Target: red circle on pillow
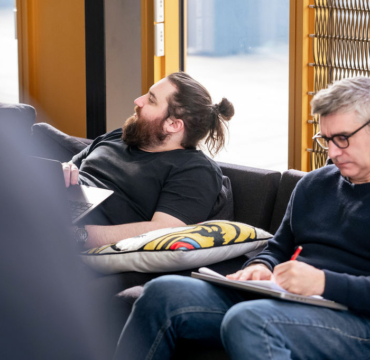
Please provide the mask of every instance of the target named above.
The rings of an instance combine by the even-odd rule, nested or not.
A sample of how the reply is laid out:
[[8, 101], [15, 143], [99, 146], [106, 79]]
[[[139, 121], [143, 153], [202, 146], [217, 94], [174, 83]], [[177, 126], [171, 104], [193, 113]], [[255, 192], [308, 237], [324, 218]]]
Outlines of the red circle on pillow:
[[194, 249], [194, 246], [188, 243], [179, 241], [180, 242], [177, 242], [171, 245], [170, 249], [173, 250], [177, 250], [179, 248], [184, 247], [188, 249]]

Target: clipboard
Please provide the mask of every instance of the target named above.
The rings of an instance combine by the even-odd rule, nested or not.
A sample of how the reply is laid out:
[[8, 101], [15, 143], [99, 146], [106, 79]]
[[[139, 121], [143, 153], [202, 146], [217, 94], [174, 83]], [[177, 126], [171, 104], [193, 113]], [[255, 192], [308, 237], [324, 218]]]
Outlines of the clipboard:
[[203, 273], [192, 272], [191, 275], [194, 278], [202, 280], [218, 285], [245, 291], [251, 292], [256, 294], [260, 294], [262, 298], [268, 297], [277, 298], [282, 300], [296, 302], [305, 304], [330, 308], [332, 309], [345, 311], [348, 310], [348, 307], [342, 304], [329, 300], [320, 297], [306, 296], [295, 294], [288, 292], [275, 290], [260, 286], [248, 283], [247, 281], [242, 281], [230, 280], [223, 276], [219, 274], [215, 273], [217, 276]]

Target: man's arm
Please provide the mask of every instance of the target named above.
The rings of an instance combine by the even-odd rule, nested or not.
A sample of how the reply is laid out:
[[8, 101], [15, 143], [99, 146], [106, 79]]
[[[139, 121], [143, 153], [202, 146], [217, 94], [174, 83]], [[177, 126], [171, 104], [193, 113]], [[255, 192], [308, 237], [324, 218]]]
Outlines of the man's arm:
[[150, 221], [110, 226], [106, 226], [88, 225], [85, 227], [88, 233], [88, 237], [84, 247], [91, 248], [98, 247], [109, 244], [116, 243], [121, 240], [137, 236], [150, 231], [164, 228], [186, 226], [185, 223], [173, 216], [160, 212], [156, 212], [153, 216], [152, 220]]

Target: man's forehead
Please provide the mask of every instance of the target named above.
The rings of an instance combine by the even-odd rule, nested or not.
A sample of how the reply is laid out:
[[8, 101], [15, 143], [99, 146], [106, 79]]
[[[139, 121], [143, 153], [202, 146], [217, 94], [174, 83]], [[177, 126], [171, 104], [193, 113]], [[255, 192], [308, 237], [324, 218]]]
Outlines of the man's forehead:
[[346, 112], [344, 113], [336, 113], [330, 114], [326, 116], [322, 116], [319, 123], [321, 132], [332, 133], [342, 133], [351, 132], [357, 125], [361, 123], [358, 117], [358, 114], [354, 112]]
[[156, 99], [159, 102], [166, 101], [167, 103], [167, 98], [173, 93], [176, 91], [176, 87], [166, 78], [164, 78], [159, 81], [152, 86], [149, 91]]

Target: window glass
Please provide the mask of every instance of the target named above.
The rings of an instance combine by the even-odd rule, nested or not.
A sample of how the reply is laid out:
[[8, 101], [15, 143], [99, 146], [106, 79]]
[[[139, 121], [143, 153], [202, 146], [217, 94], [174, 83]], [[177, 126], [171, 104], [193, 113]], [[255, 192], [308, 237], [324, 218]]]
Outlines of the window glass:
[[289, 0], [187, 0], [187, 48], [186, 71], [205, 86], [210, 92], [214, 102], [218, 102], [225, 96], [235, 105], [235, 115], [229, 124], [229, 137], [226, 149], [216, 156], [215, 160], [250, 166], [281, 171], [286, 170], [288, 165], [288, 96], [289, 26]]
[[9, 103], [18, 103], [19, 99], [18, 84], [18, 58], [17, 41], [15, 37], [15, 25], [14, 4], [14, 0], [0, 0], [0, 102]]

